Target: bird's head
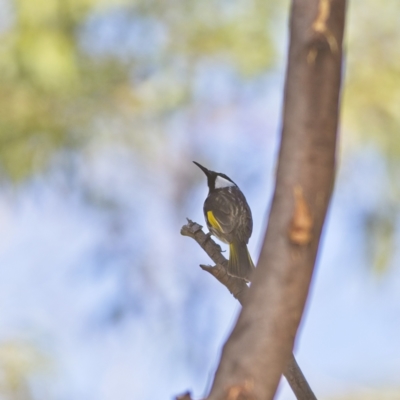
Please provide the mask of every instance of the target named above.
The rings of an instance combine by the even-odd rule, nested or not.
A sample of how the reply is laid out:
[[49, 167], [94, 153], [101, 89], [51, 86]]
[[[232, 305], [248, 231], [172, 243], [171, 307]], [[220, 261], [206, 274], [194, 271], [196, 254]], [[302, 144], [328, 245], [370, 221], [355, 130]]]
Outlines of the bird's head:
[[222, 173], [216, 172], [209, 170], [198, 163], [194, 161], [192, 162], [197, 165], [205, 174], [207, 177], [207, 181], [210, 192], [216, 189], [219, 189], [233, 186], [237, 186], [228, 176]]

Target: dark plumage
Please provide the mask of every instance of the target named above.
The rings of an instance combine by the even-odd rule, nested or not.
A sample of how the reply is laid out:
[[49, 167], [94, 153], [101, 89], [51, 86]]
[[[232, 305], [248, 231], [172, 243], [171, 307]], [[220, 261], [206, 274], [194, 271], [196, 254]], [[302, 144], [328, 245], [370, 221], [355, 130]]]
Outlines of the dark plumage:
[[228, 265], [228, 273], [233, 276], [241, 278], [249, 281], [251, 273], [255, 268], [247, 248], [247, 244], [252, 232], [253, 225], [251, 211], [248, 205], [245, 197], [239, 188], [229, 177], [224, 174], [211, 171], [202, 166], [196, 162], [193, 162], [206, 173], [209, 189], [209, 193], [204, 203], [204, 213], [206, 222], [209, 229], [212, 234], [225, 243], [229, 244], [230, 254]]

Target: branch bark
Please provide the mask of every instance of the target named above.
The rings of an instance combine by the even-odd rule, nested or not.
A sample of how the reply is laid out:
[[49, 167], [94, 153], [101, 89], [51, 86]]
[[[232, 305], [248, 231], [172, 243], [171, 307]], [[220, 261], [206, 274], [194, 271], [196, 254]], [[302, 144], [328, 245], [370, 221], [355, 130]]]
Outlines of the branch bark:
[[276, 183], [267, 229], [258, 265], [235, 327], [223, 350], [222, 355], [208, 400], [260, 399], [265, 400], [273, 398], [281, 375], [291, 356], [297, 331], [306, 301], [323, 225], [333, 186], [341, 75], [341, 58], [345, 11], [345, 0], [293, 0], [291, 9], [289, 61], [286, 75], [282, 138], [279, 156]]
[[[211, 239], [211, 237], [203, 232], [202, 226], [188, 219], [188, 223], [181, 228], [181, 235], [193, 238], [203, 249], [216, 264], [214, 267], [202, 265], [199, 266], [212, 275], [223, 284], [238, 301], [243, 305], [244, 300], [249, 288], [244, 280], [233, 277], [227, 274], [226, 270], [227, 262], [226, 258], [222, 255], [220, 246]], [[295, 359], [293, 353], [287, 364], [283, 374], [287, 380], [295, 395], [298, 400], [317, 400]], [[190, 400], [190, 395], [186, 393], [185, 395], [188, 396], [188, 400]]]

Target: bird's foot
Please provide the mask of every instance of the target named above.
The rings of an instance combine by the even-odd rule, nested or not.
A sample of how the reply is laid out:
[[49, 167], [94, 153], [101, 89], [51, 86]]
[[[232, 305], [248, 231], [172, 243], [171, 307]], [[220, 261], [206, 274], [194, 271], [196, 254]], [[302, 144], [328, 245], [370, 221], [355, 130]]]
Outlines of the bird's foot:
[[207, 232], [206, 234], [207, 240], [211, 238], [212, 234], [211, 232]]

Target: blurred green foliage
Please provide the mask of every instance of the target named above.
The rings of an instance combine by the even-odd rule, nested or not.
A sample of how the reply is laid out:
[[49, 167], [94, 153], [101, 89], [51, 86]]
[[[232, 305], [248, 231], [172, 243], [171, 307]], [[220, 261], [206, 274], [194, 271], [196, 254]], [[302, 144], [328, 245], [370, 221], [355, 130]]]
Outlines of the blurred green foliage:
[[[275, 21], [288, 13], [288, 2], [275, 2], [271, 0], [210, 0], [199, 2], [184, 0], [37, 0], [3, 0], [10, 10], [6, 26], [0, 30], [0, 168], [2, 177], [18, 182], [46, 168], [56, 153], [68, 148], [80, 149], [89, 140], [111, 129], [113, 140], [121, 136], [132, 146], [145, 147], [148, 134], [162, 135], [163, 123], [171, 111], [190, 104], [193, 98], [193, 77], [198, 66], [205, 61], [232, 66], [245, 80], [265, 73], [277, 60], [276, 43], [281, 37]], [[345, 84], [343, 98], [343, 141], [345, 149], [357, 148], [367, 143], [377, 146], [386, 158], [390, 183], [383, 194], [385, 211], [379, 210], [365, 220], [365, 228], [377, 265], [387, 264], [387, 249], [392, 248], [394, 227], [387, 228], [387, 221], [392, 221], [400, 200], [398, 159], [400, 155], [400, 56], [397, 50], [400, 46], [400, 26], [398, 22], [400, 3], [396, 0], [388, 0], [384, 4], [376, 0], [350, 1], [347, 25]], [[121, 31], [115, 36], [100, 31], [101, 24], [109, 19], [122, 17], [124, 24], [114, 21]], [[142, 32], [131, 33], [142, 24]]]
[[400, 45], [400, 26], [399, 22], [400, 4], [397, 0], [388, 0], [384, 4], [376, 0], [356, 1], [350, 2], [347, 33], [346, 82], [344, 94], [343, 110], [345, 127], [349, 129], [351, 134], [355, 134], [362, 141], [372, 141], [380, 147], [386, 156], [392, 160], [398, 160], [400, 153], [400, 54], [397, 50]]
[[[349, 11], [347, 23], [347, 36], [344, 92], [343, 97], [343, 141], [345, 150], [353, 150], [371, 145], [379, 151], [386, 161], [387, 184], [383, 185], [379, 205], [364, 218], [364, 226], [368, 259], [377, 272], [384, 272], [390, 264], [395, 247], [396, 219], [400, 209], [400, 83], [400, 54], [397, 50], [400, 46], [400, 26], [399, 22], [400, 4], [397, 0], [389, 0], [383, 3], [376, 0], [354, 0], [349, 3]], [[369, 184], [367, 175], [365, 185]]]
[[[66, 147], [78, 147], [94, 133], [93, 125], [96, 118], [126, 119], [133, 124], [150, 115], [155, 121], [168, 111], [190, 101], [191, 72], [199, 61], [207, 57], [231, 63], [245, 76], [252, 76], [265, 70], [272, 62], [274, 53], [268, 25], [275, 12], [270, 1], [232, 1], [210, 0], [205, 2], [152, 0], [121, 1], [105, 0], [14, 0], [9, 27], [1, 33], [0, 60], [0, 163], [3, 175], [17, 182], [44, 168], [55, 152]], [[112, 16], [114, 10], [131, 19], [131, 26], [141, 19], [153, 20], [150, 29], [160, 26], [164, 37], [162, 43], [147, 55], [131, 53], [118, 56], [109, 51], [93, 57], [89, 50], [98, 38], [90, 37], [87, 52], [82, 45], [84, 27], [92, 17]], [[134, 83], [132, 77], [136, 72], [145, 71], [155, 67], [155, 72], [149, 77]], [[129, 29], [121, 35], [130, 35]]]
[[[177, 0], [40, 0], [33, 2], [26, 0], [8, 0], [11, 10], [7, 27], [0, 32], [0, 160], [3, 173], [15, 180], [23, 179], [44, 166], [51, 155], [64, 146], [79, 145], [90, 133], [94, 119], [99, 116], [109, 115], [134, 119], [150, 113], [155, 119], [167, 111], [190, 101], [191, 74], [198, 63], [207, 58], [232, 64], [245, 77], [252, 77], [263, 72], [275, 62], [273, 21], [280, 11], [287, 11], [287, 1], [277, 5], [270, 0], [235, 1], [211, 0], [200, 2]], [[375, 0], [355, 0], [350, 3], [347, 31], [346, 84], [344, 93], [343, 114], [345, 127], [349, 129], [353, 142], [372, 140], [380, 146], [388, 158], [397, 160], [400, 150], [398, 135], [400, 124], [400, 56], [396, 50], [400, 43], [400, 27], [398, 20], [400, 5], [396, 0], [389, 0], [383, 5]], [[92, 15], [109, 16], [115, 9], [126, 15], [133, 25], [140, 19], [149, 18], [161, 27], [164, 38], [161, 45], [147, 56], [137, 55], [132, 51], [123, 58], [109, 52], [97, 57], [90, 54], [81, 46], [83, 28]], [[156, 73], [136, 83], [131, 76], [136, 72], [150, 69], [155, 66]]]

